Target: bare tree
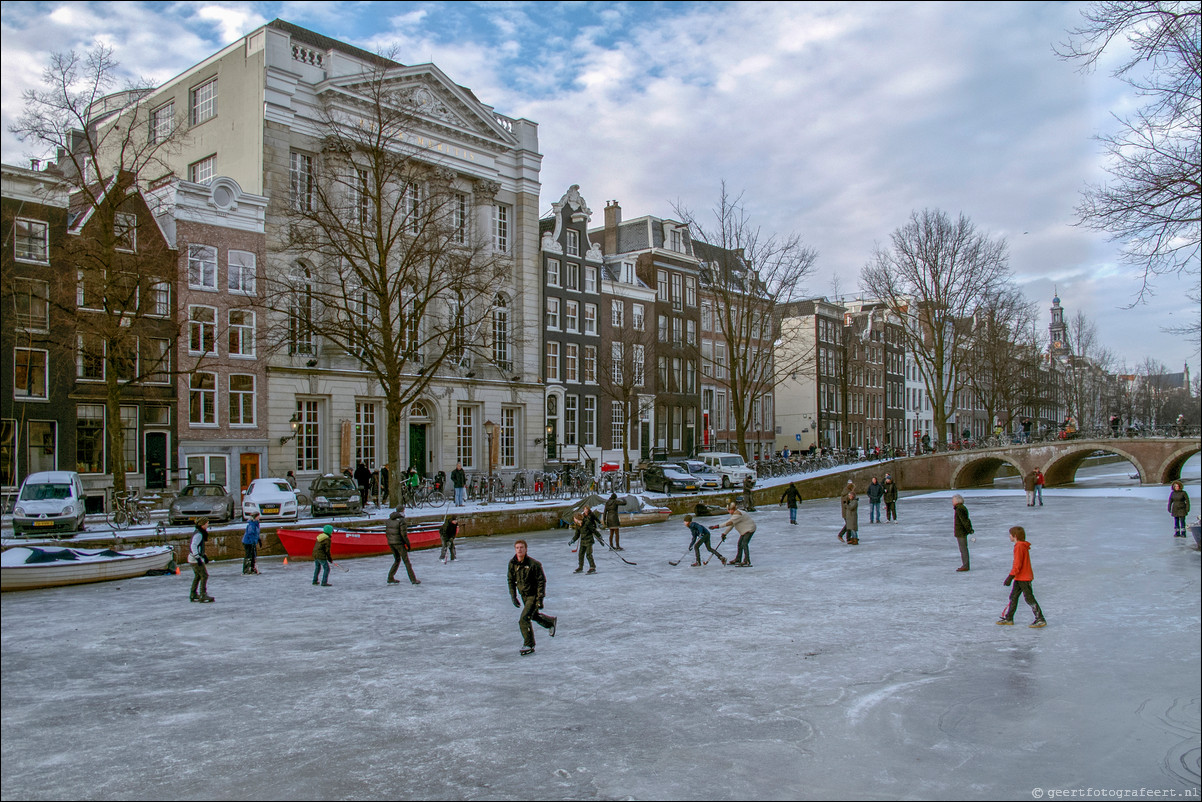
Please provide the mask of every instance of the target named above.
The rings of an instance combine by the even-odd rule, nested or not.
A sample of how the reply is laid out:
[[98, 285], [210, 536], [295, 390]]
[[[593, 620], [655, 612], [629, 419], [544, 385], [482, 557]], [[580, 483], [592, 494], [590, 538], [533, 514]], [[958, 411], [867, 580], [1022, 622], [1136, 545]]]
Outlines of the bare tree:
[[958, 406], [960, 394], [967, 383], [972, 332], [971, 319], [978, 308], [1009, 279], [1007, 245], [1003, 239], [992, 239], [980, 232], [962, 213], [955, 221], [940, 209], [912, 213], [908, 223], [892, 232], [890, 248], [877, 247], [873, 256], [860, 273], [863, 289], [885, 302], [900, 320], [906, 349], [913, 354], [932, 404], [936, 435], [939, 443], [946, 443], [948, 420]]
[[[274, 345], [295, 354], [333, 354], [334, 359], [345, 357], [375, 380], [384, 396], [387, 464], [400, 465], [401, 422], [407, 408], [439, 377], [472, 378], [490, 363], [508, 379], [518, 329], [511, 315], [514, 304], [502, 293], [513, 259], [495, 247], [485, 214], [498, 187], [487, 182], [471, 182], [450, 169], [437, 151], [414, 144], [422, 141], [421, 96], [389, 79], [383, 67], [327, 100], [321, 111], [322, 150], [311, 162], [293, 166], [285, 232], [278, 248], [289, 264], [270, 278], [269, 294], [275, 315]], [[389, 495], [396, 499], [401, 471], [391, 471]]]
[[[728, 389], [739, 452], [748, 458], [746, 438], [754, 417], [754, 410], [774, 389], [775, 375], [812, 370], [812, 353], [800, 346], [801, 330], [781, 328], [780, 319], [783, 306], [802, 297], [804, 284], [815, 268], [817, 251], [804, 245], [798, 233], [781, 236], [767, 233], [752, 221], [743, 202], [743, 195], [731, 196], [724, 181], [710, 221], [705, 223], [681, 204], [673, 204], [677, 214], [689, 227], [695, 255], [702, 260], [702, 291], [714, 301], [714, 326], [719, 341], [725, 341], [728, 362], [725, 377], [712, 379]], [[778, 354], [789, 354], [790, 364], [775, 364]], [[783, 342], [783, 337], [797, 342]]]
[[1103, 427], [1112, 411], [1106, 408], [1109, 394], [1106, 389], [1114, 359], [1112, 352], [1100, 344], [1095, 324], [1083, 312], [1078, 310], [1068, 323], [1066, 330], [1068, 355], [1063, 358], [1062, 374], [1064, 397], [1069, 415], [1076, 419], [1080, 427]]
[[974, 320], [966, 365], [970, 390], [991, 423], [996, 420], [1007, 427], [1021, 409], [1032, 404], [1038, 389], [1038, 359], [1040, 351], [1035, 335], [1036, 313], [1028, 300], [1014, 285], [1002, 285], [984, 297]]
[[165, 246], [140, 193], [146, 183], [169, 172], [164, 157], [178, 148], [187, 128], [163, 109], [152, 110], [144, 100], [153, 88], [149, 82], [131, 83], [113, 92], [120, 69], [109, 47], [99, 46], [86, 54], [54, 53], [42, 74], [43, 88], [24, 91], [24, 111], [10, 129], [21, 140], [58, 160], [50, 169], [69, 194], [72, 233], [61, 246], [57, 260], [73, 268], [70, 275], [59, 275], [60, 288], [51, 300], [72, 317], [74, 329], [57, 333], [64, 348], [79, 353], [81, 368], [103, 377], [105, 390], [107, 466], [113, 477], [114, 492], [126, 490], [125, 433], [120, 423], [122, 402], [149, 382], [166, 383], [179, 330], [169, 291], [176, 268], [173, 254]]
[[[1112, 73], [1146, 101], [1143, 106], [1118, 120], [1118, 132], [1100, 136], [1108, 157], [1109, 183], [1088, 187], [1077, 210], [1083, 226], [1110, 233], [1112, 240], [1121, 244], [1124, 259], [1142, 271], [1139, 301], [1151, 293], [1154, 277], [1167, 274], [1200, 275], [1202, 231], [1202, 8], [1195, 2], [1172, 0], [1115, 0], [1092, 3], [1083, 10], [1085, 23], [1069, 32], [1070, 40], [1056, 48], [1060, 57], [1080, 62], [1086, 71], [1094, 68], [1104, 53], [1126, 45], [1130, 49]], [[1175, 330], [1199, 340], [1202, 327], [1197, 320]], [[1196, 303], [1202, 300], [1196, 289], [1189, 294]]]
[[630, 449], [638, 423], [654, 406], [655, 397], [653, 365], [648, 364], [647, 357], [655, 353], [656, 334], [651, 325], [645, 322], [641, 329], [634, 326], [612, 329], [612, 338], [601, 346], [598, 354], [596, 379], [604, 400], [619, 403], [622, 411], [622, 432], [623, 470], [630, 471], [632, 464]]

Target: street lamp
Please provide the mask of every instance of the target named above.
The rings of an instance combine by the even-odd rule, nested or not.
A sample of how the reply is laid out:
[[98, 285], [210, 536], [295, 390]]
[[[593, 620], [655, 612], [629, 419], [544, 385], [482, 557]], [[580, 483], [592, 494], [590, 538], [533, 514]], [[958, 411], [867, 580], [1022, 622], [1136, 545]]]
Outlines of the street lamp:
[[488, 503], [494, 502], [493, 469], [493, 455], [494, 441], [496, 425], [490, 420], [486, 420], [484, 425], [488, 446], [487, 462], [488, 466]]
[[546, 437], [545, 441], [548, 447], [548, 460], [555, 460], [558, 456], [558, 452], [556, 438], [555, 424], [548, 423], [545, 427]]
[[291, 435], [283, 436], [280, 439], [280, 444], [281, 446], [285, 444], [296, 437], [299, 431], [299, 426], [300, 422], [299, 413], [294, 412], [289, 421], [292, 433]]

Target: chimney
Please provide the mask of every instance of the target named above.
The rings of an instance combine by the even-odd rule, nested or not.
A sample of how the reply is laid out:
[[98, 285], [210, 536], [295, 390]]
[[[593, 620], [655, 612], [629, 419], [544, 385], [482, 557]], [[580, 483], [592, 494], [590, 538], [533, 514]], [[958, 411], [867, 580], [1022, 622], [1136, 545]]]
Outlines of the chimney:
[[613, 200], [606, 203], [605, 212], [605, 226], [602, 247], [605, 254], [610, 255], [618, 253], [618, 228], [622, 221], [621, 208], [617, 201]]

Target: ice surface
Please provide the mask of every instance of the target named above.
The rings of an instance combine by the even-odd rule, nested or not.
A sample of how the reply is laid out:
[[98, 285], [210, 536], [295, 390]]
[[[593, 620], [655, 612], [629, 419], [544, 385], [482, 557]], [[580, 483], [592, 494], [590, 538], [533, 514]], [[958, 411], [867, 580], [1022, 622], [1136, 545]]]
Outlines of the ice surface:
[[[1031, 799], [1033, 789], [1171, 789], [1198, 797], [1202, 590], [1194, 541], [1173, 538], [1165, 489], [1090, 495], [1070, 488], [1045, 490], [1045, 507], [1026, 508], [1021, 491], [964, 492], [976, 530], [971, 572], [961, 573], [946, 494], [903, 495], [897, 524], [871, 525], [863, 502], [860, 547], [840, 544], [837, 501], [806, 501], [795, 527], [782, 507], [761, 505], [750, 568], [670, 566], [689, 542], [682, 518], [622, 532], [630, 567], [599, 548], [597, 575], [576, 575], [565, 529], [525, 535], [548, 574], [547, 612], [560, 617], [557, 638], [536, 627], [537, 654], [519, 658], [521, 641], [504, 579], [513, 536], [460, 540], [458, 562], [443, 566], [431, 550], [412, 557], [422, 585], [384, 585], [387, 557], [345, 561], [327, 589], [311, 586], [312, 564], [262, 560], [260, 576], [242, 576], [240, 561], [210, 564], [212, 605], [187, 602], [191, 573], [4, 595], [0, 612], [0, 789], [4, 798], [153, 799], [451, 798], [456, 799]], [[1037, 594], [1050, 626], [1034, 631], [1024, 603], [1012, 628], [993, 625], [1006, 602], [1011, 549], [1005, 529], [1017, 523], [1028, 528]], [[1187, 486], [1195, 505], [1202, 502], [1196, 469]]]

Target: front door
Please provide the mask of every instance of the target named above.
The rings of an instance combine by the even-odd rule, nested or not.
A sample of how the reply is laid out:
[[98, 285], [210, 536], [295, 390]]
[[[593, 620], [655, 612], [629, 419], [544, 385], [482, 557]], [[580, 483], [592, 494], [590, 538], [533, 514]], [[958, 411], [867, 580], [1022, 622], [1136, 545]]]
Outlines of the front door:
[[145, 484], [147, 489], [165, 489], [167, 485], [168, 468], [167, 463], [167, 433], [151, 431], [145, 434]]
[[650, 421], [640, 421], [640, 455], [642, 460], [649, 460], [651, 457], [651, 426]]
[[409, 431], [409, 466], [416, 468], [419, 475], [424, 477], [426, 473], [426, 424], [410, 424]]
[[260, 455], [257, 453], [242, 453], [240, 456], [240, 487], [244, 493], [252, 481], [260, 477], [259, 468], [259, 459]]

